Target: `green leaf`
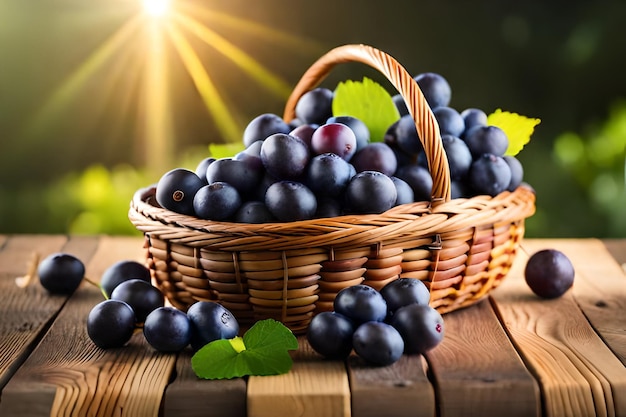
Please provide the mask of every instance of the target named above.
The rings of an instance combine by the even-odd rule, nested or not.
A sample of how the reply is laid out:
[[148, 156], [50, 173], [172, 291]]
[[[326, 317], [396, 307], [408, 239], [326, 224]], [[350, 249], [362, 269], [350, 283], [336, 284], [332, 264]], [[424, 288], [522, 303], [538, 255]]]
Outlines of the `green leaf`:
[[350, 116], [355, 117], [363, 121], [370, 131], [370, 141], [375, 142], [382, 141], [389, 126], [399, 119], [400, 115], [393, 101], [391, 96], [381, 85], [366, 77], [364, 77], [362, 82], [349, 80], [339, 83], [335, 90], [332, 105], [333, 116]]
[[244, 150], [246, 146], [242, 143], [213, 143], [209, 144], [209, 152], [212, 157], [216, 159], [231, 157], [237, 153]]
[[240, 338], [216, 340], [204, 346], [195, 353], [191, 360], [192, 368], [198, 377], [206, 379], [227, 379], [249, 375], [260, 376], [284, 374], [291, 369], [293, 362], [288, 351], [298, 349], [297, 339], [289, 329], [281, 323], [272, 319], [266, 319], [256, 323]]
[[535, 128], [541, 121], [539, 118], [530, 118], [514, 113], [504, 111], [498, 109], [489, 115], [487, 121], [488, 125], [497, 126], [505, 132], [509, 140], [509, 146], [504, 155], [516, 156], [530, 140]]

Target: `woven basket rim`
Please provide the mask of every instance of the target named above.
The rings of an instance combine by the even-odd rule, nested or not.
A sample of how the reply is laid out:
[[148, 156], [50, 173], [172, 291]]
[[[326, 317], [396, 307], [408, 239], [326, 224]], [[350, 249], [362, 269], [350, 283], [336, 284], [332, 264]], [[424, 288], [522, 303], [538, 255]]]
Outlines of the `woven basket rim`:
[[[529, 186], [522, 185], [512, 192], [506, 191], [494, 197], [484, 195], [447, 201], [421, 202], [399, 205], [381, 214], [361, 215], [347, 215], [290, 222], [257, 224], [213, 221], [173, 212], [159, 206], [154, 197], [156, 190], [154, 185], [136, 191], [130, 205], [129, 218], [138, 230], [192, 246], [200, 247], [211, 246], [224, 250], [252, 250], [269, 247], [278, 250], [322, 246], [326, 237], [330, 246], [351, 247], [357, 239], [363, 245], [369, 245], [405, 234], [407, 239], [425, 235], [434, 235], [503, 222], [522, 220], [532, 215], [535, 210], [535, 193]], [[245, 239], [240, 243], [236, 238]]]

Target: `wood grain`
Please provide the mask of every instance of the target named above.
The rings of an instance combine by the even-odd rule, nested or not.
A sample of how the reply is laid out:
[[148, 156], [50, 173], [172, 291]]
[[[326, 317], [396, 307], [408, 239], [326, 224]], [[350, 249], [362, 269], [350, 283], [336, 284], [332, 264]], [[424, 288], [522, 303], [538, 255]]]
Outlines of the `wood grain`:
[[307, 417], [346, 417], [350, 416], [350, 391], [344, 362], [326, 360], [314, 352], [304, 337], [299, 337], [299, 344], [300, 348], [294, 355], [294, 363], [290, 372], [282, 375], [258, 377], [250, 377], [248, 381], [248, 403], [247, 416], [252, 417], [298, 416]]
[[176, 377], [166, 389], [163, 405], [163, 417], [245, 417], [247, 408], [246, 391], [246, 381], [242, 378], [237, 378], [230, 380], [204, 380], [197, 377], [190, 365], [192, 353], [189, 349], [179, 355], [176, 365]]
[[[564, 416], [626, 416], [626, 368], [604, 343], [587, 320], [573, 296], [588, 287], [582, 277], [584, 266], [615, 262], [608, 254], [591, 250], [571, 257], [577, 272], [574, 288], [558, 299], [546, 300], [534, 295], [524, 281], [523, 271], [528, 255], [521, 253], [504, 283], [492, 293], [498, 313], [505, 324], [515, 345], [526, 363], [540, 382], [544, 405], [544, 415], [557, 417]], [[528, 241], [523, 244], [527, 253], [532, 254], [539, 246], [570, 250], [560, 241], [543, 241], [537, 242]], [[584, 248], [590, 247], [589, 242], [584, 242]]]
[[434, 415], [436, 409], [434, 388], [426, 376], [426, 366], [422, 356], [416, 355], [410, 356], [404, 355], [395, 363], [389, 366], [379, 367], [368, 365], [361, 359], [353, 355], [348, 359], [348, 369], [352, 399], [352, 417], [376, 417], [380, 416], [393, 417], [397, 416], [430, 417]]
[[61, 295], [50, 295], [39, 283], [35, 275], [26, 288], [19, 288], [14, 279], [24, 276], [36, 266], [37, 255], [43, 258], [54, 252], [64, 251], [87, 261], [93, 253], [94, 246], [82, 239], [68, 239], [62, 236], [15, 236], [10, 238], [6, 237], [0, 253], [0, 292], [4, 300], [0, 304], [0, 365], [0, 391], [17, 369], [25, 360], [61, 309], [68, 297]]
[[[626, 364], [626, 334], [625, 330], [626, 316], [626, 275], [621, 266], [613, 257], [601, 241], [594, 239], [575, 240], [567, 239], [557, 240], [530, 240], [524, 245], [529, 254], [546, 247], [553, 247], [557, 248], [567, 255], [574, 265], [576, 273], [573, 295], [588, 321], [592, 324], [596, 331], [625, 366]], [[626, 257], [626, 244], [622, 247]]]
[[[158, 416], [164, 390], [172, 374], [176, 356], [157, 353], [148, 346], [140, 333], [134, 335], [127, 347], [103, 351], [92, 344], [86, 333], [85, 320], [91, 308], [103, 298], [97, 287], [83, 285], [69, 300], [44, 338], [24, 364], [4, 388], [0, 405], [0, 416], [121, 416]], [[97, 252], [87, 266], [87, 276], [99, 277], [106, 268], [118, 260], [127, 259], [140, 259], [143, 252], [141, 238], [114, 238], [102, 237], [99, 241]]]
[[445, 336], [443, 342], [436, 348], [426, 354], [437, 388], [440, 417], [460, 416], [510, 416], [528, 417], [540, 415], [540, 398], [538, 384], [526, 368], [493, 311], [489, 302], [486, 300], [469, 308], [444, 315]]

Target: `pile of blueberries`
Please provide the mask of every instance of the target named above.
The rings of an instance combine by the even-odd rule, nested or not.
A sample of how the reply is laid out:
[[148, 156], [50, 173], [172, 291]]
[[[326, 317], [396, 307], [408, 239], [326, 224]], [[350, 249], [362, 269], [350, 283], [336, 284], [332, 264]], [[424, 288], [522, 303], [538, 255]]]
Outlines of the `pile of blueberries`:
[[[243, 134], [244, 150], [231, 157], [217, 159], [208, 157], [199, 162], [195, 170], [176, 168], [164, 174], [156, 185], [156, 200], [159, 205], [172, 211], [209, 220], [248, 223], [286, 222], [352, 214], [379, 214], [397, 205], [430, 200], [433, 182], [413, 118], [408, 113], [403, 98], [398, 95], [392, 97], [400, 116], [388, 129], [383, 138], [371, 138], [369, 129], [364, 122], [352, 116], [332, 116], [333, 91], [320, 87], [305, 93], [298, 101], [295, 109], [296, 119], [289, 123], [273, 113], [261, 114], [250, 121]], [[415, 77], [437, 120], [450, 168], [452, 198], [469, 197], [480, 195], [494, 196], [506, 190], [514, 191], [523, 181], [523, 167], [517, 158], [504, 155], [509, 143], [507, 135], [498, 127], [488, 125], [486, 112], [472, 107], [460, 112], [449, 106], [451, 90], [445, 78], [435, 73], [423, 73]]]
[[334, 311], [321, 312], [314, 317], [307, 330], [307, 338], [312, 348], [323, 356], [334, 359], [344, 359], [353, 351], [368, 363], [380, 366], [392, 365], [404, 354], [422, 354], [434, 348], [444, 339], [444, 325], [442, 317], [437, 310], [429, 306], [429, 291], [421, 280], [410, 278], [399, 278], [384, 286], [380, 292], [369, 286], [362, 284], [344, 288], [337, 295], [333, 303]]

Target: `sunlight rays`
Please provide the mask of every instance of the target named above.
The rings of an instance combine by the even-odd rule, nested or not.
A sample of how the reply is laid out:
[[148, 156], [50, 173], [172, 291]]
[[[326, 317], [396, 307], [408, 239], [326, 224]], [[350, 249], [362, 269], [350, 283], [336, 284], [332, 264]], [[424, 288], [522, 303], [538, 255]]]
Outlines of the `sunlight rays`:
[[[170, 90], [183, 80], [177, 79], [179, 73], [169, 69], [176, 58], [195, 87], [196, 92], [219, 135], [218, 142], [239, 142], [244, 128], [237, 121], [237, 109], [228, 108], [227, 92], [217, 89], [223, 83], [212, 75], [211, 66], [220, 66], [219, 62], [205, 63], [190, 41], [190, 36], [196, 38], [222, 55], [225, 61], [233, 63], [243, 74], [277, 98], [287, 99], [293, 87], [278, 74], [269, 69], [240, 46], [234, 44], [227, 35], [228, 31], [242, 33], [258, 42], [262, 39], [292, 50], [296, 53], [318, 55], [322, 49], [321, 45], [251, 21], [210, 9], [203, 5], [174, 4], [172, 0], [142, 0], [143, 8], [132, 11], [132, 15], [106, 39], [52, 91], [39, 110], [25, 126], [23, 135], [30, 138], [44, 138], [52, 126], [69, 117], [70, 108], [81, 112], [73, 115], [82, 129], [106, 126], [106, 132], [83, 133], [84, 140], [111, 140], [106, 134], [114, 134], [128, 141], [129, 148], [134, 148], [150, 172], [161, 172], [171, 164], [176, 147], [176, 114], [182, 109], [172, 101]], [[223, 33], [219, 33], [206, 22], [218, 20]], [[87, 106], [76, 107], [83, 99], [90, 96]], [[129, 137], [128, 124], [133, 125]], [[167, 54], [170, 46], [175, 53]], [[111, 148], [116, 144], [106, 144]]]
[[214, 48], [233, 62], [238, 65], [240, 69], [279, 97], [286, 99], [290, 94], [292, 87], [286, 82], [274, 74], [249, 55], [209, 28], [191, 17], [178, 13], [174, 13], [173, 17], [183, 27], [191, 32], [208, 45]]
[[214, 121], [221, 134], [229, 141], [233, 141], [240, 140], [242, 131], [232, 117], [230, 112], [212, 80], [195, 51], [180, 31], [175, 25], [170, 24], [167, 27], [169, 35], [197, 89]]
[[145, 111], [144, 121], [145, 135], [145, 141], [143, 145], [146, 155], [145, 164], [151, 174], [157, 176], [161, 176], [163, 167], [169, 167], [173, 162], [172, 158], [174, 147], [172, 140], [174, 134], [170, 112], [171, 108], [168, 93], [168, 66], [163, 64], [168, 61], [164, 45], [165, 37], [158, 22], [151, 22], [149, 37], [150, 44], [145, 68], [146, 74], [143, 86], [145, 101], [144, 105]]
[[39, 111], [35, 116], [33, 121], [28, 126], [27, 136], [40, 134], [66, 109], [69, 104], [78, 94], [85, 85], [103, 65], [109, 61], [114, 54], [132, 38], [133, 34], [136, 34], [141, 20], [139, 16], [135, 16], [126, 22], [97, 49], [74, 71], [63, 81], [59, 88], [55, 90]]
[[202, 18], [216, 22], [240, 33], [246, 33], [252, 39], [263, 39], [290, 49], [310, 56], [318, 56], [326, 52], [327, 47], [319, 42], [315, 41], [267, 26], [258, 22], [210, 9], [205, 6], [196, 4], [182, 3], [177, 9], [187, 16], [193, 16], [197, 19]]

